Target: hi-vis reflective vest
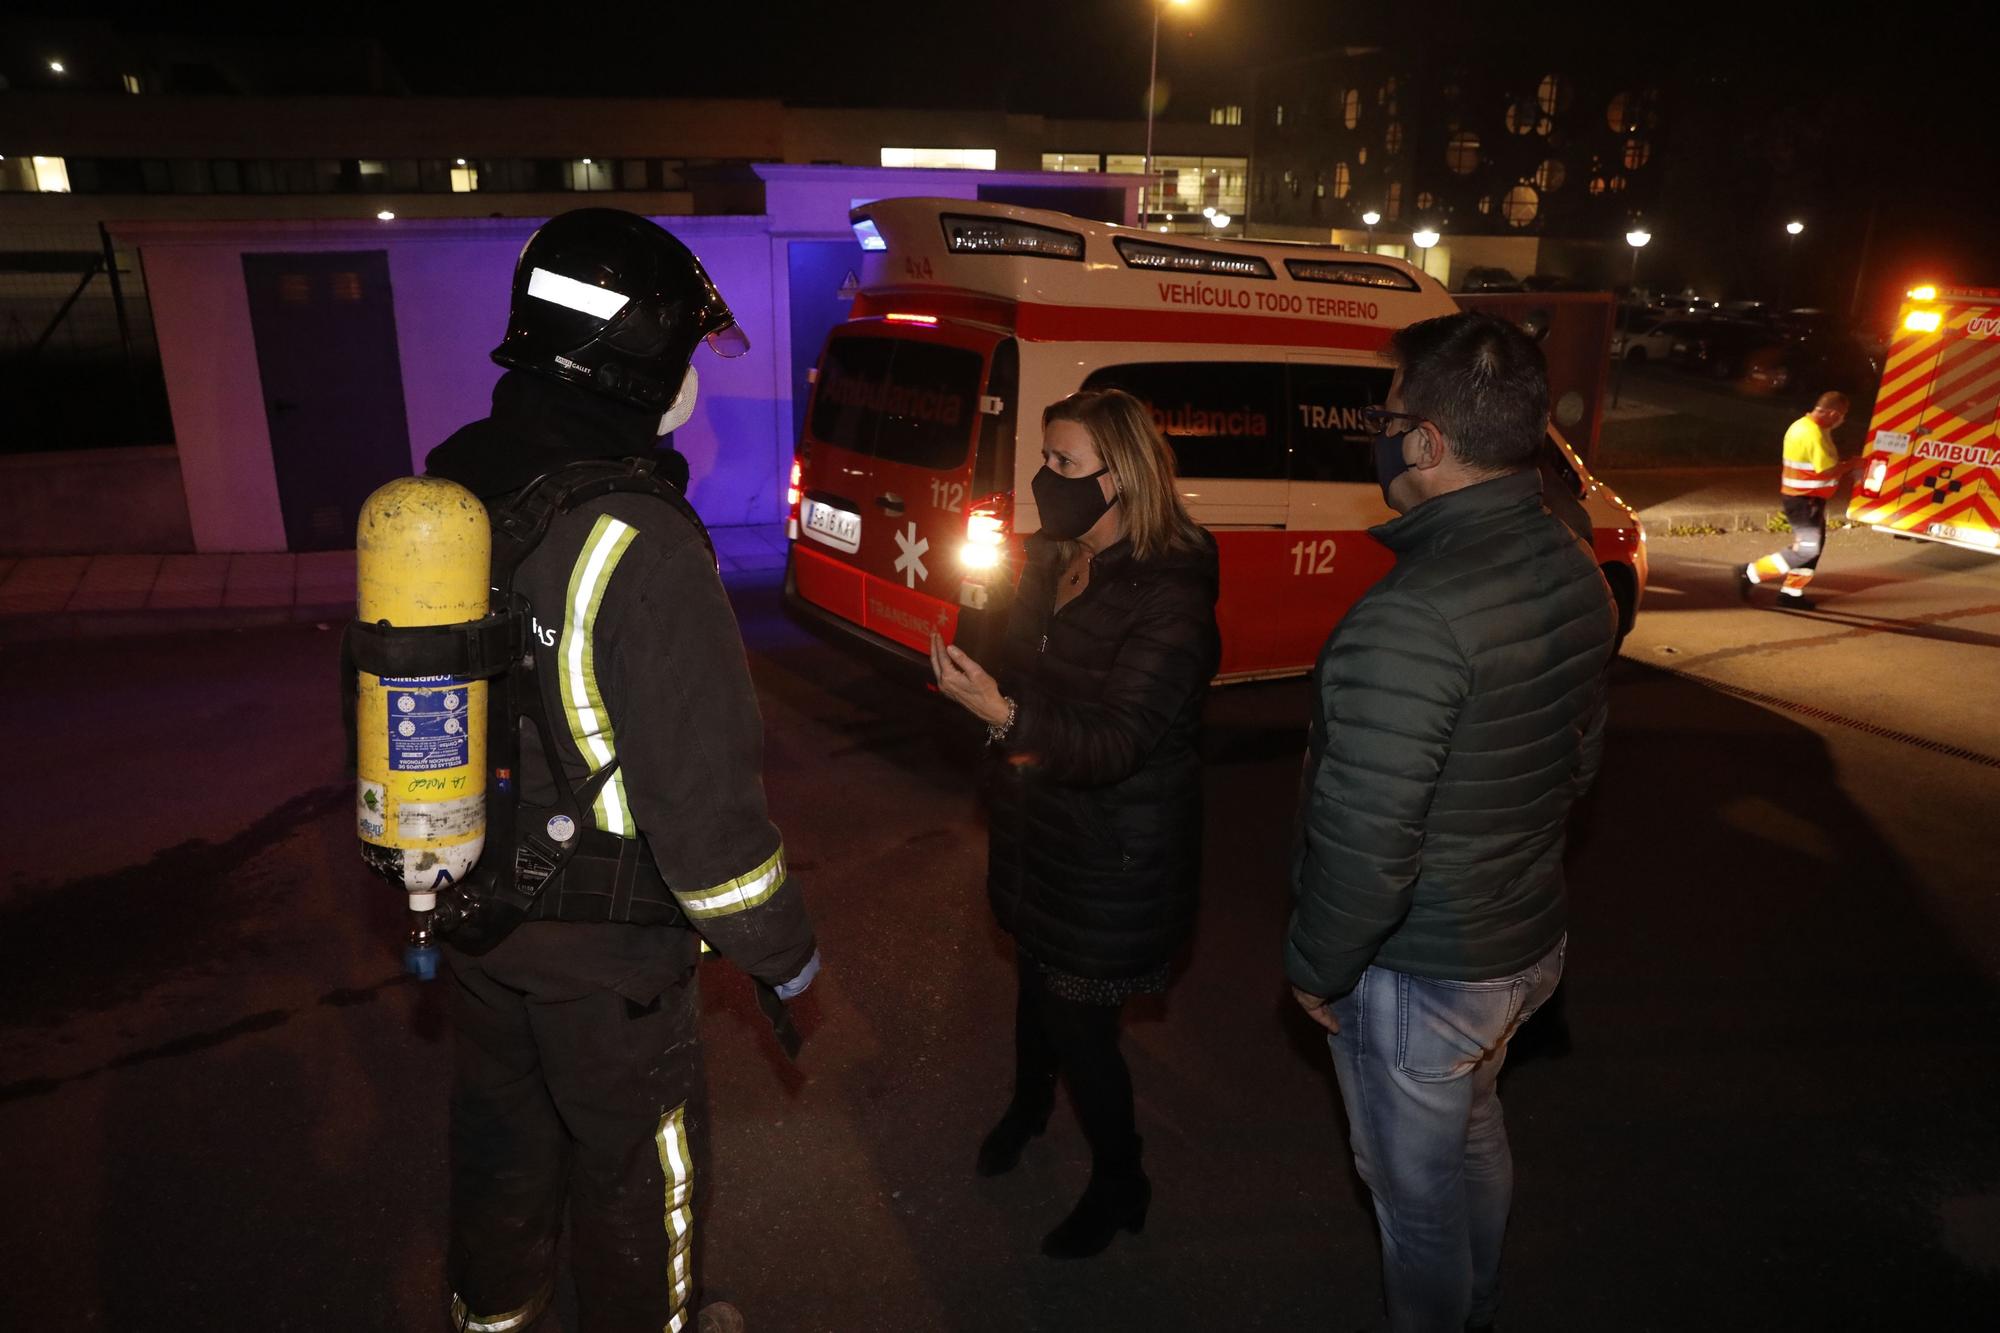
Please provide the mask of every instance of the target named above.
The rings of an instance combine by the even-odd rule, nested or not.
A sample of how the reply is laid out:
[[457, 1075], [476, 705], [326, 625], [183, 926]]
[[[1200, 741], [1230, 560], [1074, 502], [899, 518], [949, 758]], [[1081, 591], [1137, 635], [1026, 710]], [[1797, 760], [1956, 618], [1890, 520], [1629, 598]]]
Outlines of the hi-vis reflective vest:
[[1836, 489], [1840, 474], [1840, 459], [1825, 432], [1809, 414], [1794, 421], [1787, 431], [1784, 440], [1782, 493], [1787, 496], [1831, 498]]

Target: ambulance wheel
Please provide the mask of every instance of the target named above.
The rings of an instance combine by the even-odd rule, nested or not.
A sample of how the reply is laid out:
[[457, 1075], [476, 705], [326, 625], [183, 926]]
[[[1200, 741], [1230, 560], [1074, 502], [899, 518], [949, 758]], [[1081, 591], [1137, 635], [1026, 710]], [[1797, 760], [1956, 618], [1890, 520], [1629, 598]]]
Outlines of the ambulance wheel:
[[1636, 578], [1630, 567], [1622, 563], [1605, 563], [1601, 568], [1607, 583], [1611, 589], [1617, 609], [1618, 621], [1614, 645], [1614, 656], [1621, 649], [1624, 641], [1635, 623], [1637, 594]]

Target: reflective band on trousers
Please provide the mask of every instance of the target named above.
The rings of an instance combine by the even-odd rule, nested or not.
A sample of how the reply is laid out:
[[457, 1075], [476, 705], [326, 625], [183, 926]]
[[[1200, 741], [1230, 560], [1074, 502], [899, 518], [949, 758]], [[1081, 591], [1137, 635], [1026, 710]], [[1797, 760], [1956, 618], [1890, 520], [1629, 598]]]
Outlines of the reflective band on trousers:
[[[608, 515], [600, 515], [577, 557], [567, 589], [563, 634], [559, 647], [559, 681], [568, 727], [581, 756], [594, 772], [611, 762], [616, 752], [615, 733], [599, 689], [594, 660], [594, 625], [605, 590], [620, 560], [638, 534], [636, 529]], [[623, 772], [615, 772], [600, 791], [593, 809], [593, 820], [598, 828], [622, 837], [637, 834], [626, 799]]]
[[696, 920], [710, 919], [747, 910], [768, 901], [784, 884], [786, 877], [783, 844], [761, 864], [742, 875], [698, 892], [683, 893], [676, 891], [676, 896], [689, 916]]
[[665, 1183], [665, 1228], [669, 1238], [670, 1316], [664, 1327], [667, 1333], [682, 1333], [687, 1328], [692, 1275], [691, 1260], [693, 1222], [693, 1164], [685, 1127], [685, 1102], [661, 1117], [655, 1139]]
[[454, 1328], [464, 1333], [499, 1333], [524, 1328], [539, 1318], [547, 1308], [552, 1298], [553, 1284], [551, 1279], [524, 1305], [513, 1311], [497, 1315], [477, 1316], [472, 1314], [461, 1296], [454, 1293], [451, 1308], [451, 1316]]

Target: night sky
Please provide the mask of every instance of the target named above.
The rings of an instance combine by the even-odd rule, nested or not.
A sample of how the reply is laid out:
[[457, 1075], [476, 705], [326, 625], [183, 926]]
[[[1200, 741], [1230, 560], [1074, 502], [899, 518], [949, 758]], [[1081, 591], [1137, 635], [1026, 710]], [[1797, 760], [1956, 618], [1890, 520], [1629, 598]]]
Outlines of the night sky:
[[[1264, 63], [1353, 44], [1440, 45], [1477, 58], [1547, 60], [1552, 70], [1614, 65], [1663, 88], [1680, 127], [1699, 127], [1700, 141], [1674, 148], [1717, 163], [1713, 213], [1767, 230], [1761, 210], [1795, 206], [1818, 221], [1801, 261], [1834, 267], [1856, 243], [1871, 209], [1879, 219], [1873, 241], [1895, 270], [2000, 286], [1994, 215], [2000, 211], [2000, 138], [1991, 130], [1991, 84], [1977, 67], [1986, 29], [1980, 4], [1854, 6], [1521, 0], [1511, 4], [1440, 0], [1197, 0], [1189, 10], [1166, 9], [1160, 56], [1162, 78], [1176, 94], [1165, 115], [1198, 119], [1221, 97], [1248, 102], [1249, 71]], [[849, 0], [845, 3], [746, 0], [703, 6], [675, 0], [567, 0], [525, 17], [508, 8], [367, 0], [316, 7], [222, 0], [200, 5], [72, 2], [6, 5], [9, 16], [39, 13], [130, 31], [162, 30], [223, 40], [376, 39], [411, 93], [768, 97], [799, 105], [992, 109], [1096, 119], [1142, 116], [1150, 0]], [[1750, 156], [1785, 119], [1815, 165], [1783, 205], [1772, 203], [1769, 176]]]

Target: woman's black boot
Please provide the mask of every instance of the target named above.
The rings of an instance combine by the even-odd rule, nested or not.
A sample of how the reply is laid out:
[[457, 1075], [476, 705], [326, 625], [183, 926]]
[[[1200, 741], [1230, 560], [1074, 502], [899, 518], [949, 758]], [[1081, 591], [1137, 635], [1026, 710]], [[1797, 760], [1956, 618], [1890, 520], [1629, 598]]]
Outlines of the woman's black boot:
[[1092, 1257], [1106, 1249], [1121, 1228], [1136, 1235], [1142, 1232], [1151, 1197], [1150, 1180], [1135, 1166], [1127, 1173], [1110, 1174], [1095, 1170], [1083, 1196], [1067, 1218], [1043, 1238], [1042, 1252], [1053, 1259], [1078, 1259]]
[[980, 1177], [993, 1177], [1008, 1173], [1016, 1167], [1028, 1142], [1044, 1132], [1050, 1112], [1046, 1107], [1038, 1113], [1029, 1113], [1011, 1105], [981, 1143], [975, 1169]]

